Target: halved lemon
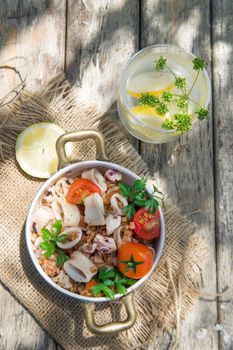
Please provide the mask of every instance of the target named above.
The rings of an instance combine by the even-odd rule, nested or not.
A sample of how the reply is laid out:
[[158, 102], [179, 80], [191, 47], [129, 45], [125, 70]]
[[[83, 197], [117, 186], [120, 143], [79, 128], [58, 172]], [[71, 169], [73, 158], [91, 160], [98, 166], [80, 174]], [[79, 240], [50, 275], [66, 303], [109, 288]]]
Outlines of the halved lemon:
[[127, 93], [132, 96], [137, 98], [141, 96], [142, 93], [149, 93], [153, 95], [158, 95], [166, 91], [169, 91], [173, 89], [175, 85], [174, 84], [174, 79], [172, 79], [171, 74], [164, 72], [161, 73], [157, 72], [146, 72], [137, 75], [132, 78], [128, 81], [127, 88]]
[[[40, 178], [49, 178], [57, 169], [58, 161], [55, 147], [57, 139], [66, 132], [62, 128], [57, 125], [53, 123], [41, 122], [43, 123], [37, 123], [30, 126], [23, 130], [18, 137], [16, 143], [16, 159], [21, 168], [28, 174], [35, 177]], [[68, 157], [71, 156], [73, 148], [71, 142], [65, 145], [66, 151]]]

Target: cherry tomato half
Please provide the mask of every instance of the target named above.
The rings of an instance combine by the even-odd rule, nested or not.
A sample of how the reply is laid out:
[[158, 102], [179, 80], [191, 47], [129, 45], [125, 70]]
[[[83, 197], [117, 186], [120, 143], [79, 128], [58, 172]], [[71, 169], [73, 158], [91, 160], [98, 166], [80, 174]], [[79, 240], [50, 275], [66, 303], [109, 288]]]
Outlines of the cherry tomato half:
[[135, 233], [140, 237], [146, 240], [149, 240], [160, 237], [160, 216], [158, 208], [154, 214], [150, 214], [149, 210], [147, 210], [143, 208], [140, 208], [135, 214], [133, 218], [134, 228]]
[[140, 243], [127, 243], [123, 245], [118, 249], [118, 263], [117, 265], [120, 272], [127, 277], [135, 279], [139, 279], [147, 274], [150, 270], [153, 264], [154, 257], [151, 249], [144, 245]]
[[89, 180], [80, 178], [80, 179], [75, 180], [71, 185], [67, 193], [66, 198], [68, 203], [73, 204], [79, 204], [83, 203], [83, 200], [90, 195], [97, 192], [97, 193], [101, 194], [101, 190], [100, 189], [96, 184]]

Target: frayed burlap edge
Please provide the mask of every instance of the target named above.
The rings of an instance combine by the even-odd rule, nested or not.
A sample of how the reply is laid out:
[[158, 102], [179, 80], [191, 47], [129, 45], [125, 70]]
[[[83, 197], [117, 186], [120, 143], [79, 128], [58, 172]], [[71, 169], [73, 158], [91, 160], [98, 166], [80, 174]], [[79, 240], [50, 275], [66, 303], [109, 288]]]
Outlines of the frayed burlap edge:
[[[180, 321], [186, 317], [197, 299], [199, 289], [201, 282], [201, 272], [208, 250], [205, 242], [198, 232], [187, 218], [181, 216], [178, 210], [171, 203], [167, 202], [165, 216], [167, 238], [163, 256], [155, 272], [148, 282], [140, 289], [135, 292], [135, 300], [138, 317], [136, 325], [131, 329], [112, 338], [111, 349], [128, 349], [142, 346], [146, 347], [155, 342], [155, 338], [159, 328], [165, 331], [172, 332], [175, 328], [179, 336]], [[16, 168], [14, 161], [14, 150], [15, 140], [19, 132], [32, 123], [43, 121], [54, 121], [68, 131], [76, 129], [97, 128], [103, 132], [106, 140], [106, 148], [110, 160], [127, 167], [139, 175], [149, 177], [147, 166], [130, 143], [124, 137], [120, 124], [107, 116], [103, 116], [96, 112], [95, 108], [76, 104], [76, 91], [71, 88], [63, 73], [42, 86], [40, 90], [36, 93], [23, 92], [21, 96], [10, 105], [0, 111], [0, 156], [5, 162], [1, 164], [0, 175], [6, 174], [9, 167]], [[38, 312], [33, 306], [33, 300], [26, 299], [17, 287], [17, 281], [12, 282], [4, 269], [0, 274], [0, 278], [35, 317], [45, 329], [67, 349], [81, 349], [88, 347], [88, 343], [78, 344], [70, 340], [73, 334], [59, 333], [44, 319], [43, 312]], [[79, 146], [79, 158], [88, 159], [93, 159], [95, 152], [95, 147], [91, 141]], [[27, 181], [27, 186], [38, 187], [38, 181], [29, 177], [25, 177], [17, 171], [18, 180]], [[9, 212], [5, 201], [1, 216], [4, 223], [9, 217]], [[104, 348], [105, 341], [103, 337], [103, 346], [99, 345], [94, 348]], [[23, 207], [24, 212], [22, 216], [26, 217], [26, 211]], [[3, 243], [0, 249], [6, 249]], [[31, 284], [29, 288], [35, 288]], [[16, 268], [21, 268], [19, 264]]]

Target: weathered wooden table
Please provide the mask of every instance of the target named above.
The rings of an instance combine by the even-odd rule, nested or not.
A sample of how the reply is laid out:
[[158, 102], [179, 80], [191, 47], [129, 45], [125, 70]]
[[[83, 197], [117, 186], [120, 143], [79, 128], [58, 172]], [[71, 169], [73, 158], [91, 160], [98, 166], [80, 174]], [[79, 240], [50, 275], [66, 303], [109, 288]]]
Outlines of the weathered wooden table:
[[[101, 111], [107, 111], [116, 99], [117, 82], [123, 65], [139, 49], [152, 44], [161, 43], [177, 44], [207, 59], [212, 85], [212, 116], [208, 122], [197, 123], [192, 132], [169, 144], [153, 146], [130, 138], [152, 171], [158, 174], [167, 193], [172, 200], [201, 227], [210, 244], [210, 257], [203, 278], [205, 289], [211, 292], [221, 291], [233, 283], [233, 191], [231, 191], [233, 175], [233, 121], [232, 117], [233, 83], [232, 65], [233, 61], [233, 0], [96, 0], [1, 0], [0, 13], [0, 64], [15, 56], [27, 59], [27, 88], [36, 89], [44, 80], [58, 71], [65, 70], [72, 84], [78, 88], [80, 101], [95, 103]], [[219, 322], [233, 338], [233, 301], [228, 297], [221, 297], [216, 301], [207, 302], [199, 301], [187, 321], [183, 322], [179, 349], [189, 350], [200, 349], [212, 350], [219, 349], [233, 349], [233, 343], [227, 346], [223, 334], [213, 328]], [[59, 347], [20, 304], [0, 285], [1, 298], [0, 309], [0, 349], [6, 350], [23, 349], [37, 350], [42, 349], [59, 349]], [[207, 330], [206, 336], [201, 340], [197, 340], [197, 331], [203, 328]]]

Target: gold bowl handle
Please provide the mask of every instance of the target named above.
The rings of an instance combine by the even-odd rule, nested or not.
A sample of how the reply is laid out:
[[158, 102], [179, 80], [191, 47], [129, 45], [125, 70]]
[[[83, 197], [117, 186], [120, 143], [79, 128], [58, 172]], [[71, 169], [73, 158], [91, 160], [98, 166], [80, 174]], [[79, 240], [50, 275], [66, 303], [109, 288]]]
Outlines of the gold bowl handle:
[[105, 153], [105, 144], [104, 137], [102, 133], [96, 130], [82, 130], [78, 131], [70, 132], [64, 134], [59, 137], [56, 143], [56, 150], [58, 158], [58, 169], [62, 168], [70, 163], [70, 161], [67, 157], [65, 149], [65, 144], [68, 142], [76, 142], [85, 140], [90, 138], [95, 140], [97, 149], [97, 159], [100, 160], [105, 160], [107, 161], [108, 159]]
[[135, 324], [137, 315], [133, 300], [133, 293], [131, 293], [122, 298], [122, 301], [125, 306], [127, 314], [127, 319], [123, 321], [110, 322], [106, 324], [102, 325], [100, 325], [96, 324], [94, 316], [95, 308], [95, 303], [82, 303], [82, 306], [84, 310], [86, 324], [88, 329], [93, 333], [99, 335], [103, 335], [120, 332], [128, 329], [134, 325]]

